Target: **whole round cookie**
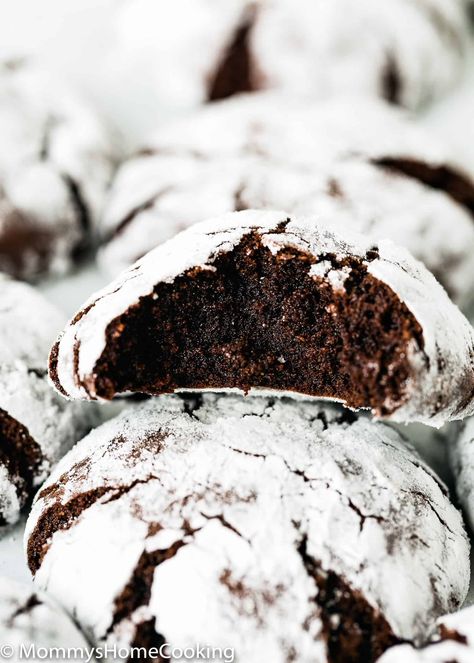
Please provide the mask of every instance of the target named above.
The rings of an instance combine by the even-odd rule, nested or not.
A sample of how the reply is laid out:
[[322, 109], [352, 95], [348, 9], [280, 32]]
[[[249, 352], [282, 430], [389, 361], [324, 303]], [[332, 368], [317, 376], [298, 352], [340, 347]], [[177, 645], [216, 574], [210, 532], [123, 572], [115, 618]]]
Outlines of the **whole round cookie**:
[[102, 207], [106, 188], [112, 174], [111, 141], [98, 119], [88, 106], [59, 81], [26, 62], [7, 62], [0, 65], [0, 141], [2, 148], [0, 159], [0, 269], [17, 277], [30, 280], [48, 273], [64, 273], [81, 250], [90, 240], [90, 234]]
[[52, 341], [65, 318], [39, 293], [30, 286], [16, 282], [2, 275], [0, 279], [0, 435], [0, 525], [12, 524], [18, 519], [20, 512], [49, 473], [53, 465], [90, 427], [92, 416], [85, 409], [58, 397], [49, 383], [47, 373], [47, 357]]
[[397, 646], [390, 649], [380, 658], [378, 663], [471, 663], [474, 659], [474, 607], [471, 606], [452, 614], [444, 616], [438, 619], [435, 633], [430, 644], [417, 650], [408, 644]]
[[149, 0], [125, 3], [118, 20], [119, 55], [125, 60], [134, 62], [152, 90], [166, 104], [184, 107], [241, 93], [265, 89], [279, 89], [290, 95], [320, 98], [349, 91], [386, 99], [393, 103], [414, 108], [424, 105], [451, 87], [461, 73], [469, 37], [466, 0], [388, 0], [382, 5], [375, 0], [332, 0], [229, 0], [223, 3], [218, 0], [175, 0], [172, 7]]
[[419, 643], [437, 616], [462, 604], [469, 582], [469, 549], [460, 514], [448, 499], [446, 489], [393, 429], [321, 403], [205, 394], [191, 397], [163, 396], [119, 416], [90, 433], [60, 463], [36, 499], [25, 530], [28, 560], [37, 585], [54, 595], [79, 622], [92, 642], [150, 647], [166, 644], [184, 649], [199, 643], [235, 649], [236, 659], [248, 661], [371, 662], [387, 647], [402, 639]]
[[44, 651], [53, 648], [81, 648], [85, 651], [91, 650], [85, 639], [70, 618], [56, 605], [54, 601], [32, 587], [16, 582], [4, 577], [0, 577], [0, 641], [3, 645], [2, 656], [15, 663], [25, 659], [28, 653], [32, 659], [38, 660], [43, 656]]
[[71, 398], [108, 399], [125, 392], [156, 394], [191, 389], [291, 392], [341, 401], [352, 409], [367, 408], [378, 416], [402, 422], [416, 421], [436, 426], [474, 413], [474, 330], [427, 269], [401, 247], [348, 231], [344, 217], [326, 225], [313, 218], [290, 218], [283, 212], [250, 210], [232, 213], [195, 225], [153, 250], [87, 301], [62, 332], [50, 355], [50, 375], [58, 391]]
[[158, 131], [150, 140], [148, 146], [123, 164], [113, 184], [101, 225], [102, 243], [99, 260], [113, 276], [162, 242], [194, 223], [219, 214], [244, 209], [284, 209], [289, 213], [327, 219], [346, 217], [347, 228], [382, 239], [388, 238], [406, 247], [434, 273], [455, 301], [467, 305], [473, 299], [470, 276], [474, 271], [474, 181], [451, 162], [447, 152], [434, 138], [417, 127], [404, 114], [378, 102], [352, 101], [350, 115], [345, 102], [338, 101], [319, 105], [277, 104], [273, 95], [264, 95], [258, 100], [247, 97], [221, 103], [199, 111]]

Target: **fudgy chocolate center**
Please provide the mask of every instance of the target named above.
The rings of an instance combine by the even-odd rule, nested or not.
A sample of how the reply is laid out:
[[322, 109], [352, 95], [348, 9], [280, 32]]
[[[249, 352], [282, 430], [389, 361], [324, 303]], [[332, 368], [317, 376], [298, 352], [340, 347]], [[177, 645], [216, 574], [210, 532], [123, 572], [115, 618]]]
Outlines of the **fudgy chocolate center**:
[[[96, 391], [100, 397], [108, 398], [125, 391], [159, 394], [183, 388], [239, 388], [247, 392], [251, 388], [275, 389], [344, 400], [351, 407], [371, 407], [381, 414], [388, 414], [404, 401], [407, 381], [411, 374], [407, 348], [414, 342], [420, 349], [423, 344], [421, 328], [410, 312], [387, 285], [373, 277], [360, 258], [337, 259], [332, 255], [318, 256], [335, 270], [347, 269], [343, 287], [333, 288], [326, 279], [310, 274], [310, 267], [318, 261], [312, 256], [294, 248], [286, 248], [275, 254], [262, 245], [260, 235], [253, 233], [246, 236], [232, 252], [219, 254], [209, 269], [194, 268], [170, 283], [158, 283], [153, 292], [108, 325], [106, 347], [94, 370]], [[376, 258], [376, 252], [369, 252], [368, 260]]]

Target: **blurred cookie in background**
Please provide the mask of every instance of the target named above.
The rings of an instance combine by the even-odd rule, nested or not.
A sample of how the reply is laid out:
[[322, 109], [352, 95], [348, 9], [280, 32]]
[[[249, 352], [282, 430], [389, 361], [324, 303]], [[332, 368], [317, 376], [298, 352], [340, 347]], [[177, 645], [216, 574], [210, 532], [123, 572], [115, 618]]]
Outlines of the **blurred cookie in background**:
[[474, 179], [455, 163], [447, 148], [403, 113], [383, 103], [349, 99], [306, 105], [285, 101], [272, 93], [218, 103], [164, 126], [153, 134], [142, 150], [125, 161], [119, 170], [111, 188], [101, 225], [100, 264], [113, 276], [156, 246], [192, 224], [217, 214], [244, 209], [280, 209], [330, 222], [332, 218], [344, 219], [348, 229], [372, 236], [377, 240], [388, 238], [407, 248], [431, 270], [457, 303], [466, 306], [474, 299], [469, 277], [474, 272]]
[[90, 244], [103, 203], [106, 188], [111, 178], [114, 163], [112, 139], [92, 109], [62, 82], [25, 60], [0, 62], [0, 142], [2, 146], [0, 157], [0, 270], [22, 279], [33, 280], [48, 274], [63, 274], [70, 268], [80, 253]]
[[118, 42], [124, 60], [128, 58], [166, 106], [187, 107], [244, 92], [271, 89], [282, 90], [289, 95], [321, 98], [347, 92], [385, 98], [392, 103], [418, 109], [449, 89], [459, 77], [462, 70], [469, 37], [467, 4], [465, 0], [390, 0], [380, 3], [375, 0], [339, 0], [328, 2], [321, 0], [214, 0], [176, 0], [172, 3], [139, 0], [125, 3], [117, 17]]
[[0, 577], [0, 640], [5, 650], [4, 658], [16, 663], [24, 659], [27, 652], [30, 652], [30, 657], [38, 659], [44, 652], [44, 648], [49, 651], [53, 648], [62, 647], [66, 650], [78, 648], [83, 648], [84, 652], [89, 649], [87, 641], [74, 623], [54, 601], [41, 592], [28, 585], [19, 583], [4, 577]]

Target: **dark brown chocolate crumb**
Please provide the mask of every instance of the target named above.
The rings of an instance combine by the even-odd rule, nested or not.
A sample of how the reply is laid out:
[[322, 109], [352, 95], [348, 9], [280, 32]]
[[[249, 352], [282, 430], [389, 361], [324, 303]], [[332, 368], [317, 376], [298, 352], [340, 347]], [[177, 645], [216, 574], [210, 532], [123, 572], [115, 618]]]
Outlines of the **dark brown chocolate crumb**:
[[[0, 409], [0, 464], [6, 468], [12, 483], [16, 489], [21, 506], [24, 507], [32, 496], [34, 488], [34, 481], [43, 460], [43, 456], [39, 446], [29, 433], [28, 429], [2, 409]], [[0, 525], [6, 524], [0, 514]]]
[[467, 175], [457, 170], [456, 168], [444, 165], [436, 166], [416, 159], [405, 157], [384, 157], [372, 161], [377, 165], [387, 169], [410, 177], [422, 183], [431, 188], [445, 192], [448, 196], [467, 210], [474, 219], [474, 181]]
[[374, 663], [386, 649], [400, 642], [393, 632], [385, 618], [369, 604], [361, 592], [350, 587], [342, 578], [332, 571], [324, 571], [319, 563], [309, 556], [307, 550], [307, 539], [303, 537], [298, 550], [308, 574], [315, 579], [318, 588], [317, 603], [321, 608], [321, 618], [323, 622], [323, 633], [327, 646], [328, 663]]
[[[213, 262], [216, 271], [196, 268], [168, 283], [158, 283], [152, 295], [145, 297], [108, 325], [106, 347], [94, 370], [96, 395], [108, 399], [125, 391], [159, 394], [182, 388], [210, 388], [237, 387], [246, 392], [253, 387], [276, 389], [341, 399], [353, 408], [370, 407], [382, 415], [388, 414], [404, 402], [406, 385], [411, 375], [407, 349], [413, 342], [422, 350], [422, 329], [407, 308], [387, 286], [369, 274], [363, 261], [357, 258], [338, 260], [332, 255], [319, 256], [318, 260], [330, 261], [335, 270], [346, 266], [350, 271], [341, 290], [334, 290], [328, 282], [309, 274], [310, 267], [317, 262], [316, 258], [294, 248], [287, 248], [275, 255], [262, 245], [260, 235], [254, 233], [245, 237], [232, 252], [219, 254]], [[52, 378], [58, 379], [52, 362]]]
[[239, 93], [250, 92], [256, 90], [255, 78], [249, 44], [252, 29], [254, 24], [256, 11], [255, 7], [251, 7], [245, 13], [240, 24], [226, 50], [209, 84], [208, 101], [214, 101], [226, 98]]

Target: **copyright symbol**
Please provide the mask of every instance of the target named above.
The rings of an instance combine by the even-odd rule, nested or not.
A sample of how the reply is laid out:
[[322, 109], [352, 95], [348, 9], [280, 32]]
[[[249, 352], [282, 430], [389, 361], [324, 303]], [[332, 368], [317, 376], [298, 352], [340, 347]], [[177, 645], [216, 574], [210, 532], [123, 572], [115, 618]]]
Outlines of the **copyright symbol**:
[[14, 653], [14, 648], [10, 645], [3, 645], [1, 646], [0, 647], [0, 657], [4, 659], [9, 659], [13, 657]]

